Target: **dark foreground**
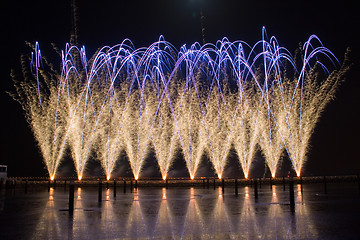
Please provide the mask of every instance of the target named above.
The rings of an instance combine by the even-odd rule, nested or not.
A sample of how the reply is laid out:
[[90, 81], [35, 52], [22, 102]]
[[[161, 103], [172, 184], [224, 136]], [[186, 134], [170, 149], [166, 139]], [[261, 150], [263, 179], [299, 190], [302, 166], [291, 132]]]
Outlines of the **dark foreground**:
[[118, 185], [115, 198], [112, 184], [107, 190], [105, 183], [99, 196], [98, 187], [88, 186], [75, 186], [73, 215], [69, 210], [69, 185], [52, 187], [30, 185], [27, 189], [20, 187], [0, 190], [0, 239], [360, 239], [360, 196], [358, 182], [328, 182], [326, 186], [322, 183], [304, 183], [302, 189], [300, 184], [294, 184], [295, 209], [290, 208], [289, 185], [275, 185], [263, 184], [258, 187], [258, 198], [255, 199], [254, 186], [239, 186], [237, 196], [233, 185], [223, 188], [204, 185], [195, 187], [169, 187], [168, 189], [160, 187], [132, 188], [128, 185], [126, 189]]

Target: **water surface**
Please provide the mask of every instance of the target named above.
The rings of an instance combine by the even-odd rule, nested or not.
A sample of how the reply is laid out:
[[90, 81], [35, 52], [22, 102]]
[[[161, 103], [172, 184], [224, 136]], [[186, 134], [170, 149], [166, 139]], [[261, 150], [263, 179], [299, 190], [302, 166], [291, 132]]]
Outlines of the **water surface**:
[[112, 188], [108, 189], [104, 188], [102, 194], [102, 201], [98, 203], [98, 189], [89, 187], [75, 187], [74, 212], [72, 216], [68, 210], [68, 188], [60, 187], [48, 189], [33, 189], [29, 188], [26, 194], [24, 189], [6, 190], [1, 190], [0, 197], [0, 239], [359, 239], [360, 233], [360, 197], [357, 184], [351, 183], [341, 184], [337, 183], [328, 184], [326, 194], [322, 184], [312, 184], [304, 185], [301, 192], [301, 185], [295, 185], [295, 211], [290, 211], [288, 187], [285, 192], [282, 185], [273, 186], [263, 185], [259, 190], [258, 201], [254, 197], [254, 189], [250, 187], [240, 187], [237, 197], [233, 188], [208, 188], [140, 188], [124, 193], [122, 188], [117, 188], [117, 193], [115, 198]]

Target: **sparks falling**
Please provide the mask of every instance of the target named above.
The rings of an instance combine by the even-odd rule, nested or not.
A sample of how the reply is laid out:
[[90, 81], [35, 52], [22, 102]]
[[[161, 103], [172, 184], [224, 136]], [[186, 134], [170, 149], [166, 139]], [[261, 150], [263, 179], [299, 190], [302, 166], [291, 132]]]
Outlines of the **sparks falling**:
[[273, 178], [283, 154], [287, 153], [298, 176], [306, 159], [311, 136], [324, 108], [332, 98], [348, 66], [343, 66], [338, 70], [331, 70], [339, 66], [336, 57], [313, 35], [302, 45], [300, 61], [294, 59], [287, 49], [280, 47], [275, 37], [268, 39], [263, 28], [263, 39], [252, 46], [242, 41], [231, 42], [226, 38], [213, 44], [182, 46], [179, 51], [162, 37], [147, 48], [136, 49], [128, 39], [112, 47], [103, 47], [88, 61], [85, 48], [67, 45], [61, 53], [62, 68], [58, 71], [42, 56], [37, 42], [33, 47], [34, 51], [30, 57], [31, 73], [27, 70], [25, 57], [21, 59], [24, 81], [18, 81], [12, 72], [17, 94], [11, 95], [21, 103], [43, 156], [50, 178], [54, 179], [65, 149], [69, 146], [79, 179], [83, 177], [88, 159], [93, 157], [99, 160], [106, 176], [109, 180], [122, 150], [126, 152], [135, 180], [140, 177], [143, 164], [150, 151], [154, 151], [163, 179], [166, 179], [176, 151], [182, 151], [190, 177], [194, 179], [203, 154], [208, 156], [219, 178], [223, 177], [230, 149], [234, 148], [245, 176], [247, 179], [256, 150], [261, 149]]

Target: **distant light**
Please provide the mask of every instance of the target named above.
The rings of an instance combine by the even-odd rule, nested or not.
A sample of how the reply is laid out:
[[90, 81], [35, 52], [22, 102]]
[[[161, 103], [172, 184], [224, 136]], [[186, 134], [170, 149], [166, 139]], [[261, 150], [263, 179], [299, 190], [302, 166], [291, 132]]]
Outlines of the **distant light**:
[[194, 180], [194, 175], [190, 175], [191, 180]]
[[220, 174], [218, 174], [218, 178], [221, 179], [222, 177], [222, 175]]
[[79, 182], [80, 180], [81, 182], [82, 177], [80, 174], [78, 177]]
[[108, 175], [107, 178], [108, 182], [110, 179], [110, 175]]
[[162, 179], [163, 177], [163, 180], [166, 180], [166, 175], [163, 175]]

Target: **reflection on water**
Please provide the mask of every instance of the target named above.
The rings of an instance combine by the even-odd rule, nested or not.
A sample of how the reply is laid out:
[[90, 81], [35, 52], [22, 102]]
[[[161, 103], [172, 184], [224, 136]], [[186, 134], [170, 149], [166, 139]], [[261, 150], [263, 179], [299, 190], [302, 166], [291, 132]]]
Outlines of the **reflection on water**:
[[77, 199], [79, 199], [80, 201], [81, 197], [81, 189], [82, 191], [81, 187], [78, 187], [77, 190]]
[[25, 194], [0, 192], [0, 199], [2, 207], [0, 214], [0, 239], [145, 239], [299, 239], [357, 239], [359, 235], [359, 229], [357, 225], [357, 219], [360, 212], [359, 197], [357, 185], [350, 188], [339, 185], [337, 193], [332, 185], [329, 194], [324, 194], [323, 186], [305, 185], [303, 190], [301, 185], [294, 185], [295, 195], [295, 212], [291, 211], [289, 203], [289, 191], [283, 191], [283, 187], [274, 185], [271, 189], [267, 187], [258, 189], [258, 199], [255, 199], [254, 188], [250, 187], [239, 188], [238, 195], [234, 195], [234, 189], [230, 188], [203, 189], [197, 188], [141, 188], [119, 194], [114, 198], [113, 189], [103, 189], [103, 200], [98, 204], [98, 193], [97, 188], [85, 187], [75, 187], [74, 206], [74, 212], [71, 216], [68, 211], [69, 194], [61, 189], [50, 188], [29, 194]]
[[53, 201], [53, 196], [54, 190], [55, 189], [51, 188], [49, 190], [49, 202]]
[[271, 190], [264, 190], [259, 193], [259, 201], [254, 201], [253, 188], [247, 187], [240, 189], [238, 197], [230, 193], [226, 188], [224, 193], [220, 187], [216, 190], [190, 188], [170, 189], [162, 188], [146, 189], [136, 189], [131, 193], [123, 194], [114, 199], [110, 189], [105, 190], [105, 199], [98, 206], [96, 190], [77, 187], [77, 194], [74, 201], [75, 210], [72, 218], [66, 211], [68, 196], [62, 192], [50, 189], [48, 201], [42, 212], [34, 230], [33, 239], [88, 239], [139, 238], [174, 239], [207, 238], [228, 239], [310, 239], [317, 239], [319, 235], [306, 204], [302, 204], [303, 198], [299, 184], [296, 189], [296, 213], [291, 213], [288, 201], [288, 192], [284, 192], [281, 187], [273, 186]]

